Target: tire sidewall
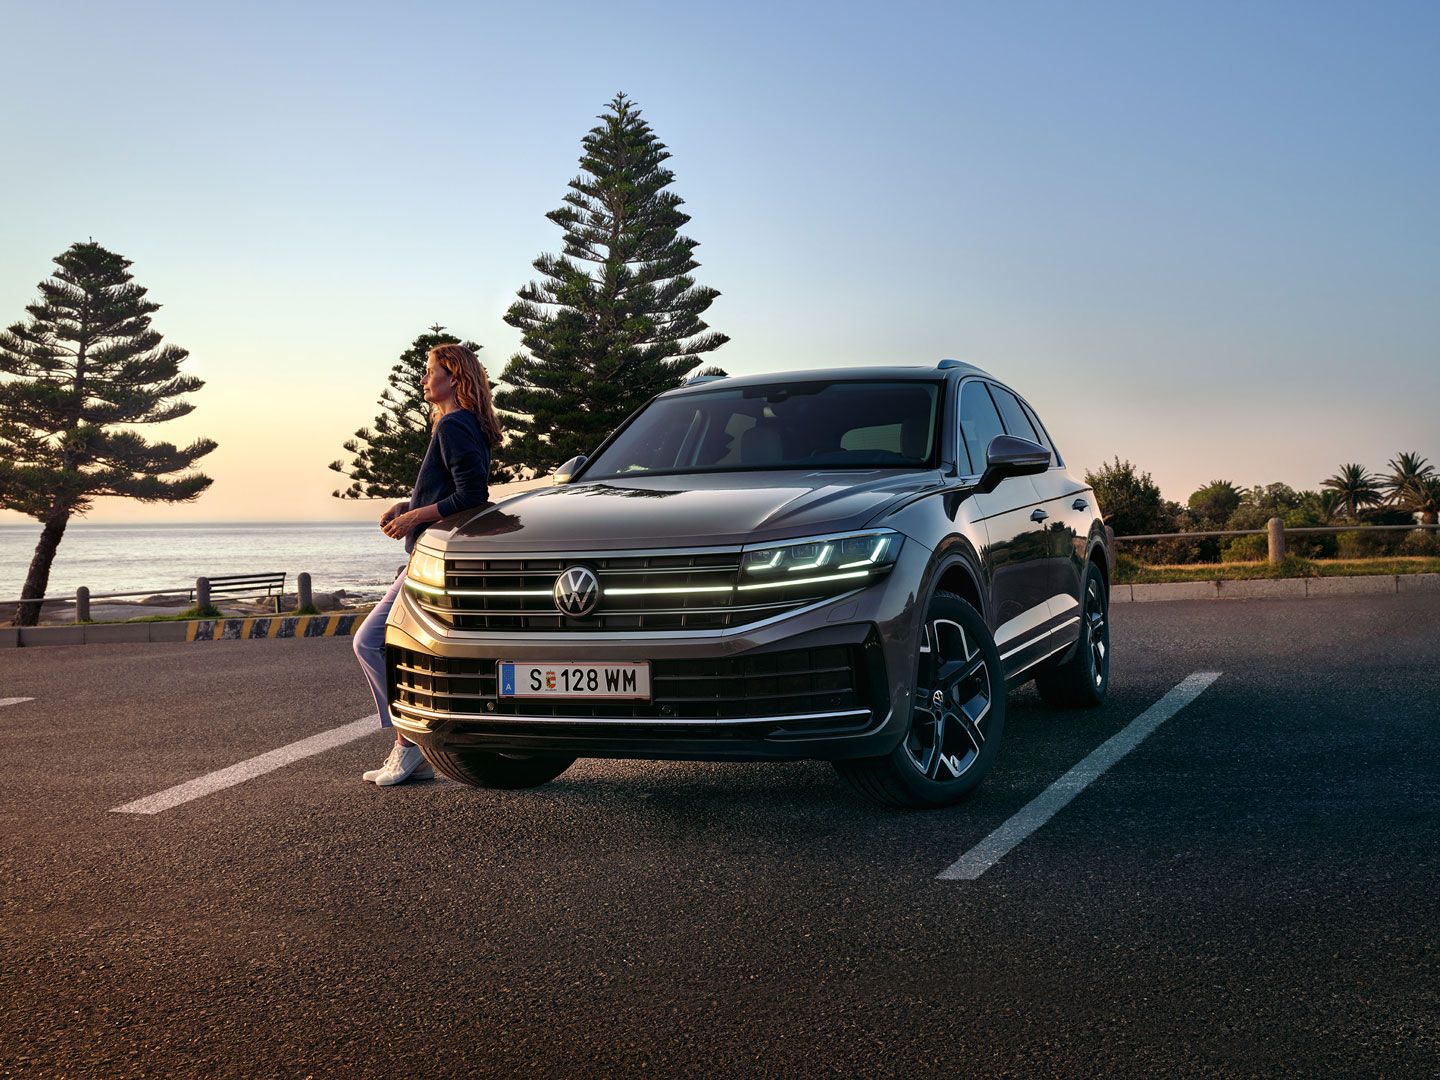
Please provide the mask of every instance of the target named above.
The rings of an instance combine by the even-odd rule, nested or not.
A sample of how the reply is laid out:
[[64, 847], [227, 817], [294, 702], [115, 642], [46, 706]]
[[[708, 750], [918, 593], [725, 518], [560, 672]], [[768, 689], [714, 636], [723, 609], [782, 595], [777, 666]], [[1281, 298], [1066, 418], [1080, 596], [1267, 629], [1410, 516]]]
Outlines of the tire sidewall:
[[1101, 679], [1096, 683], [1097, 674], [1094, 668], [1092, 644], [1089, 637], [1088, 624], [1082, 631], [1081, 645], [1085, 653], [1083, 664], [1090, 689], [1097, 703], [1103, 702], [1107, 694], [1111, 661], [1111, 646], [1109, 596], [1105, 581], [1099, 569], [1094, 563], [1089, 563], [1082, 587], [1082, 620], [1085, 616], [1091, 581], [1095, 582], [1104, 620], [1104, 634], [1105, 648], [1102, 671], [1098, 673]]
[[[925, 622], [940, 618], [954, 619], [975, 640], [984, 655], [991, 682], [991, 704], [985, 741], [976, 761], [960, 778], [947, 782], [934, 781], [918, 772], [905, 746], [912, 728], [907, 724], [905, 733], [892, 752], [891, 763], [895, 777], [918, 804], [931, 807], [949, 805], [965, 797], [978, 786], [990, 769], [1002, 740], [1005, 719], [1007, 689], [998, 649], [982, 615], [969, 603], [955, 594], [937, 591], [926, 607]], [[918, 681], [920, 656], [917, 648], [912, 671], [912, 685], [909, 706], [912, 725], [914, 721], [915, 696], [919, 691]]]

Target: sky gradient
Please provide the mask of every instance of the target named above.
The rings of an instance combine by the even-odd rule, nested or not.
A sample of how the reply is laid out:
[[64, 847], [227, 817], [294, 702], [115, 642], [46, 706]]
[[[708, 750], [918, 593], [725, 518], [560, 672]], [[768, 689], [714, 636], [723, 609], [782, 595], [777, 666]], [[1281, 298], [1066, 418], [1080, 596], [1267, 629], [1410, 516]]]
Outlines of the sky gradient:
[[185, 370], [207, 380], [192, 416], [145, 432], [181, 444], [203, 434], [221, 444], [201, 465], [216, 483], [191, 505], [101, 499], [88, 521], [368, 520], [379, 507], [331, 499], [342, 442], [373, 417], [389, 366], [415, 336], [436, 321], [478, 342], [493, 377], [520, 342], [501, 317], [540, 252], [559, 250], [559, 230], [545, 219], [575, 172], [581, 137], [617, 89], [632, 95], [669, 149], [701, 265], [696, 280], [722, 291], [706, 318], [733, 341], [706, 359], [737, 373], [959, 357], [985, 367], [1030, 398], [1071, 464], [1083, 470], [1118, 454], [1149, 471], [1173, 500], [1211, 479], [1314, 487], [1346, 460], [1380, 469], [1397, 450], [1416, 450], [1440, 463], [1440, 6], [1432, 4], [725, 4], [503, 5], [337, 5], [11, 5], [0, 82], [0, 130], [10, 151], [0, 177], [0, 323], [18, 320], [58, 252], [87, 236], [122, 254], [159, 304], [155, 327], [192, 353]]

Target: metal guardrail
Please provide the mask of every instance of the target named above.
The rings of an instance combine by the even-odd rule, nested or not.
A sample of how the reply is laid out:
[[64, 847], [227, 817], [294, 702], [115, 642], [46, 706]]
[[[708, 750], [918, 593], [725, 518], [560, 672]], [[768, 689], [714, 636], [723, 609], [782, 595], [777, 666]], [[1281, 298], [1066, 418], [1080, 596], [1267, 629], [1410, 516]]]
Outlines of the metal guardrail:
[[[169, 593], [183, 594], [188, 602], [191, 595], [196, 596], [196, 606], [202, 608], [209, 607], [211, 591], [210, 578], [198, 577], [193, 584], [169, 588], [138, 590], [93, 594], [84, 585], [77, 588], [74, 598], [76, 623], [90, 622], [90, 601], [95, 600], [139, 596], [162, 595]], [[313, 607], [312, 579], [310, 574], [303, 572], [297, 575], [297, 607], [302, 610]], [[1, 607], [29, 605], [40, 607], [47, 603], [55, 604], [69, 602], [70, 598], [41, 597], [0, 600]], [[257, 595], [275, 596], [278, 614], [279, 596], [262, 584], [257, 584]]]
[[1282, 561], [1285, 553], [1285, 534], [1306, 534], [1323, 533], [1431, 530], [1440, 530], [1440, 524], [1366, 525], [1353, 523], [1329, 526], [1286, 527], [1280, 517], [1271, 517], [1264, 529], [1179, 532], [1159, 534], [1141, 534], [1126, 536], [1112, 536], [1113, 541], [1147, 541], [1176, 539], [1233, 537], [1253, 535], [1265, 535], [1269, 538], [1268, 549], [1268, 562], [1273, 565]]

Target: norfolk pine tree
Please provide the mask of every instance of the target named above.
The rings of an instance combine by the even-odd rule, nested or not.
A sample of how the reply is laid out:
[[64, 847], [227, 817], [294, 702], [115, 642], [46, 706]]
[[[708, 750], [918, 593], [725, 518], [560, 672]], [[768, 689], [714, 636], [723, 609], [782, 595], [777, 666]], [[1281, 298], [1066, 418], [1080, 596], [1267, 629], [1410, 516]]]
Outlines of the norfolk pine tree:
[[[44, 597], [53, 560], [71, 515], [86, 513], [98, 496], [133, 498], [145, 502], [191, 502], [212, 482], [197, 471], [168, 480], [163, 477], [186, 470], [217, 446], [211, 439], [198, 439], [184, 449], [163, 442], [149, 443], [137, 433], [118, 426], [157, 423], [187, 415], [195, 406], [178, 398], [202, 387], [204, 381], [178, 372], [187, 350], [162, 343], [162, 335], [150, 328], [150, 315], [161, 306], [146, 299], [147, 290], [131, 281], [130, 261], [93, 242], [77, 243], [55, 258], [56, 272], [39, 286], [40, 298], [26, 308], [30, 318], [0, 333], [0, 507], [20, 511], [43, 523], [21, 596], [24, 600]], [[21, 603], [12, 625], [36, 625], [40, 605]]]
[[391, 369], [387, 386], [378, 402], [382, 410], [375, 419], [373, 428], [361, 428], [342, 445], [353, 457], [348, 466], [338, 459], [328, 467], [347, 476], [352, 483], [344, 491], [336, 490], [331, 495], [341, 499], [406, 498], [411, 494], [416, 474], [427, 449], [431, 434], [430, 405], [425, 401], [422, 383], [429, 349], [444, 344], [460, 343], [477, 354], [481, 347], [473, 342], [463, 342], [437, 324], [416, 338]]
[[675, 177], [663, 164], [670, 156], [630, 99], [619, 93], [582, 141], [581, 174], [571, 181], [562, 207], [546, 215], [564, 231], [563, 254], [539, 256], [532, 265], [542, 278], [521, 288], [504, 321], [521, 330], [524, 350], [508, 361], [495, 402], [505, 412], [509, 438], [497, 454], [497, 462], [513, 480], [526, 470], [547, 471], [578, 453], [589, 453], [636, 408], [657, 393], [675, 387], [702, 355], [726, 343], [727, 335], [709, 331], [701, 316], [720, 293], [693, 282], [695, 242], [678, 232], [690, 219], [678, 195], [666, 190]]

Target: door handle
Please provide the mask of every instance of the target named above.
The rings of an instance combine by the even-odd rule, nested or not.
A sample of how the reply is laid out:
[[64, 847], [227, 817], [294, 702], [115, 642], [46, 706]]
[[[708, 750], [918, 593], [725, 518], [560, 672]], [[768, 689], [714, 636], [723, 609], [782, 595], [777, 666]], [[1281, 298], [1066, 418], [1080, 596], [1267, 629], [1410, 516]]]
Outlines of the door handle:
[[1082, 498], [1076, 498], [1071, 507], [1075, 510], [1080, 511], [1087, 509], [1088, 505], [1087, 501]]
[[1042, 509], [1036, 508], [1031, 515], [1031, 520], [1035, 522], [1039, 522], [1044, 520], [1048, 517], [1048, 513]]

